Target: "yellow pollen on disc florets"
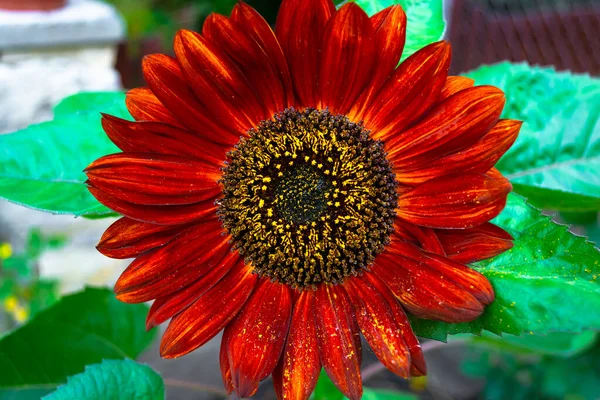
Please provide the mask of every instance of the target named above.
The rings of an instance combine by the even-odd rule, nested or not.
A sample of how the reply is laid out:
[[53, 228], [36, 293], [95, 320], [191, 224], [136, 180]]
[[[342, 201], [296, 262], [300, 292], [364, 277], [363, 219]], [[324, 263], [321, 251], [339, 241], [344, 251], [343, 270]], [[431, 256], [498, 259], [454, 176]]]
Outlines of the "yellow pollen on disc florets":
[[269, 120], [262, 122], [228, 154], [229, 162], [222, 175], [223, 197], [219, 203], [218, 213], [225, 228], [232, 237], [234, 246], [259, 275], [300, 288], [312, 287], [321, 282], [338, 283], [368, 267], [389, 241], [389, 236], [393, 229], [397, 199], [395, 177], [385, 155], [382, 143], [372, 139], [362, 125], [353, 123], [344, 116], [331, 114], [327, 111], [311, 109], [303, 111], [288, 109]]

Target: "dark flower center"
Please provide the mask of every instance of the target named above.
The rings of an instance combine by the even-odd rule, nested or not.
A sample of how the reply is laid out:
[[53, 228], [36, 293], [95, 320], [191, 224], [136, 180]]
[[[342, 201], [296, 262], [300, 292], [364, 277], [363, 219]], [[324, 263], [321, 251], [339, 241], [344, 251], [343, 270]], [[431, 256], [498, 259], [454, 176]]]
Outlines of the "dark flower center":
[[331, 183], [330, 179], [313, 167], [308, 165], [300, 165], [288, 169], [284, 172], [282, 177], [276, 180], [275, 185], [273, 203], [276, 204], [276, 209], [278, 213], [285, 220], [299, 225], [309, 223], [317, 220], [327, 208], [327, 198], [331, 197], [333, 185]]
[[218, 213], [225, 228], [233, 238], [234, 246], [259, 275], [300, 288], [311, 287], [321, 282], [338, 283], [368, 267], [389, 241], [389, 236], [393, 229], [397, 199], [395, 177], [385, 155], [382, 143], [372, 139], [362, 125], [353, 123], [344, 116], [331, 114], [327, 111], [309, 109], [302, 111], [287, 109], [270, 120], [262, 122], [248, 133], [228, 155], [229, 163], [222, 173], [223, 197], [219, 203]]

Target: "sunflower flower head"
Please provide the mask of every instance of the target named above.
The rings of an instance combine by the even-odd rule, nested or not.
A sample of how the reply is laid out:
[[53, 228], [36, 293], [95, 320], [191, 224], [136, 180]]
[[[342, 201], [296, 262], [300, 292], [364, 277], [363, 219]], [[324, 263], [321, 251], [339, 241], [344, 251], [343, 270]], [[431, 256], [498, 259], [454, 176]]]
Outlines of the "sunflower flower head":
[[309, 399], [322, 366], [344, 395], [353, 400], [361, 398], [361, 333], [384, 366], [403, 378], [426, 374], [424, 357], [406, 315], [449, 322], [465, 322], [477, 318], [495, 297], [487, 278], [465, 264], [497, 255], [513, 246], [511, 235], [488, 222], [502, 210], [512, 186], [493, 166], [515, 140], [521, 123], [499, 119], [504, 103], [504, 93], [491, 86], [475, 86], [471, 79], [449, 76], [450, 46], [445, 42], [432, 43], [398, 65], [405, 40], [406, 17], [400, 6], [389, 7], [369, 18], [360, 7], [351, 2], [336, 10], [331, 0], [283, 0], [274, 32], [257, 12], [240, 1], [229, 17], [210, 15], [201, 32], [179, 31], [174, 42], [175, 58], [158, 54], [145, 57], [143, 69], [147, 87], [128, 91], [126, 104], [135, 122], [103, 115], [104, 131], [123, 152], [99, 158], [87, 168], [89, 190], [103, 204], [124, 215], [104, 233], [97, 249], [111, 258], [135, 258], [114, 287], [119, 300], [133, 303], [154, 300], [147, 319], [148, 329], [171, 319], [161, 342], [161, 355], [170, 359], [192, 352], [223, 330], [220, 359], [225, 388], [243, 398], [256, 393], [259, 382], [272, 375], [279, 399]]

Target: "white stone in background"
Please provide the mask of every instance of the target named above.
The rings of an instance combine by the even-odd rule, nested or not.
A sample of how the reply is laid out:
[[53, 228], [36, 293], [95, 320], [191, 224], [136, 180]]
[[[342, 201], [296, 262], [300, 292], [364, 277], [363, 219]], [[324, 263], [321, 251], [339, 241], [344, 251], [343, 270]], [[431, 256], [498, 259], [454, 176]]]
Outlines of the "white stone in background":
[[116, 11], [111, 5], [95, 0], [69, 0], [67, 5], [63, 8], [50, 11], [0, 11], [0, 50], [49, 47], [59, 45], [89, 43], [114, 43], [120, 41], [124, 36], [124, 23]]
[[82, 218], [75, 218], [69, 215], [55, 215], [26, 208], [0, 199], [0, 238], [11, 243], [16, 253], [23, 251], [29, 230], [33, 228], [40, 228], [43, 235], [54, 235], [59, 234], [67, 237], [67, 242], [65, 247], [43, 253], [38, 263], [39, 271], [41, 277], [59, 281], [61, 293], [68, 293], [82, 289], [85, 285], [102, 286], [112, 286], [120, 274], [128, 264], [130, 260], [115, 260], [104, 256], [97, 251], [95, 247], [106, 228], [117, 219], [109, 218], [94, 220]]
[[62, 98], [83, 91], [103, 91], [120, 89], [120, 78], [115, 68], [117, 45], [124, 36], [125, 29], [122, 19], [111, 5], [95, 0], [70, 0], [64, 8], [47, 12], [15, 11], [0, 11], [0, 133], [7, 133], [52, 118], [51, 110]]
[[96, 91], [117, 90], [121, 87], [119, 74], [113, 67], [115, 61], [116, 51], [112, 45], [95, 45], [91, 47], [40, 50], [33, 52], [18, 52], [4, 53], [0, 59], [0, 133], [5, 133], [24, 128], [31, 124], [41, 122], [52, 118], [52, 107], [65, 97], [81, 91]]
[[[82, 91], [99, 91], [116, 90], [121, 88], [119, 75], [114, 68], [118, 42], [122, 39], [125, 31], [123, 22], [111, 5], [95, 0], [70, 0], [65, 8], [48, 12], [22, 12], [0, 11], [0, 133], [11, 132], [52, 118], [52, 108], [63, 98]], [[44, 254], [39, 263], [41, 276], [59, 279], [62, 292], [77, 290], [87, 284], [105, 285], [113, 283], [128, 262], [106, 258], [96, 251], [95, 246], [105, 229], [112, 221], [107, 219], [94, 221], [68, 216], [59, 216], [28, 209], [0, 200], [0, 238], [10, 241], [17, 251], [23, 248], [30, 227], [39, 227], [45, 233], [65, 233], [69, 238], [67, 247]]]

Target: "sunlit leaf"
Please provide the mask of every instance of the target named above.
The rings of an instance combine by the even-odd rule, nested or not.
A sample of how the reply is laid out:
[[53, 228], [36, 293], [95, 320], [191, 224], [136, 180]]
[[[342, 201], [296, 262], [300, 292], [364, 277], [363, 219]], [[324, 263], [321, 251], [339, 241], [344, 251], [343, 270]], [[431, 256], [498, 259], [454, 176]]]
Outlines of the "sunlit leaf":
[[86, 177], [82, 170], [98, 157], [118, 151], [103, 131], [100, 124], [100, 111], [127, 118], [129, 115], [125, 107], [124, 94], [120, 92], [108, 92], [106, 93], [84, 93], [75, 95], [66, 99], [56, 107], [56, 116], [54, 120], [35, 125], [14, 133], [0, 136], [0, 197], [28, 207], [60, 214], [72, 214], [80, 216], [100, 216], [115, 215], [112, 211], [97, 202], [84, 185]]
[[600, 122], [600, 79], [568, 72], [557, 72], [547, 66], [543, 68], [507, 62], [480, 68], [467, 74], [479, 84], [491, 84], [505, 91], [507, 102], [502, 117], [526, 121], [517, 141], [496, 166], [512, 181], [515, 192], [528, 198], [529, 202], [537, 207], [566, 211], [579, 211], [600, 210]]

